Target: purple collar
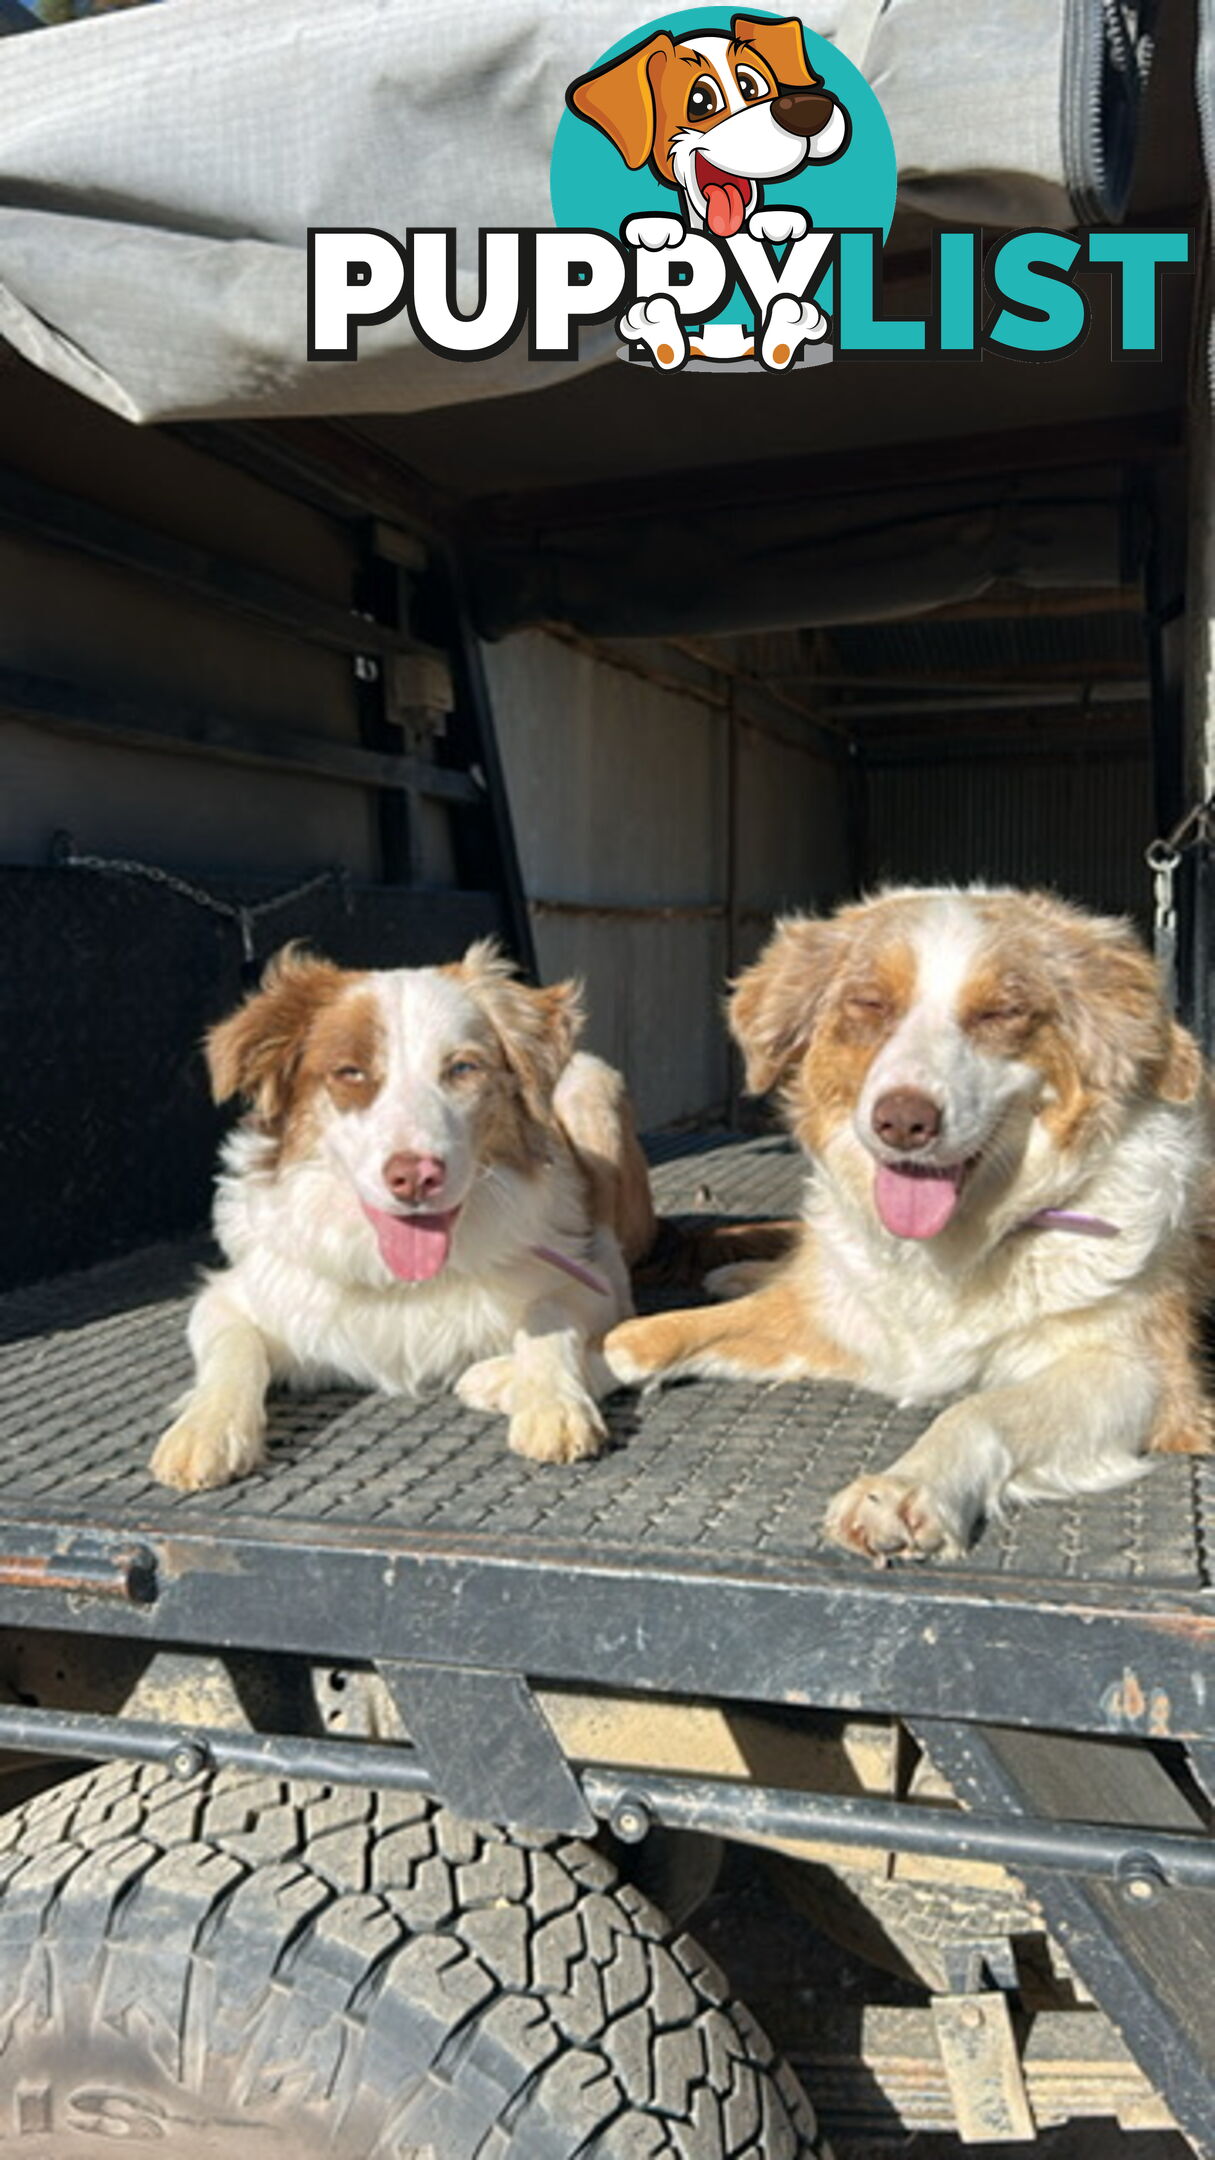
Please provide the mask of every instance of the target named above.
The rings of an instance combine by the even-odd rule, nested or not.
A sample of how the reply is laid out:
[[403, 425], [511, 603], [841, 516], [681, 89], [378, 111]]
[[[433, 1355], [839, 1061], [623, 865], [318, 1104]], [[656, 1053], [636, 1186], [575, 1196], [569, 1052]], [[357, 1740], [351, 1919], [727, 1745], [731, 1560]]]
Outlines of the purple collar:
[[1115, 1238], [1121, 1234], [1119, 1227], [1099, 1218], [1068, 1209], [1047, 1207], [1037, 1211], [1022, 1222], [1018, 1228], [1064, 1229], [1078, 1235], [1103, 1239]]
[[555, 1268], [561, 1270], [573, 1279], [601, 1296], [611, 1296], [611, 1287], [601, 1276], [552, 1247], [534, 1244], [530, 1249], [533, 1255]]

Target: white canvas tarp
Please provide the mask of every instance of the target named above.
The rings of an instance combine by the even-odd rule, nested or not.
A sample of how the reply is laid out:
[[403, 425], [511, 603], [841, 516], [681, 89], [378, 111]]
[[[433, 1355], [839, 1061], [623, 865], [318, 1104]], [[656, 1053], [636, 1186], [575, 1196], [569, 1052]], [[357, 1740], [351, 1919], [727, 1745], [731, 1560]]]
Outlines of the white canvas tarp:
[[[457, 305], [475, 308], [477, 227], [549, 225], [548, 160], [567, 85], [648, 13], [608, 0], [217, 0], [163, 0], [160, 4], [0, 41], [0, 331], [26, 358], [131, 419], [410, 411], [537, 386], [523, 343], [473, 367], [439, 358], [418, 345], [404, 314], [362, 335], [357, 363], [306, 361], [306, 234], [309, 226], [458, 227], [462, 254]], [[1107, 69], [1100, 0], [818, 0], [796, 12], [863, 66], [887, 111], [900, 161], [900, 200], [937, 216], [989, 224], [1070, 223], [1077, 189], [1075, 141]], [[606, 359], [617, 339], [606, 325], [583, 336], [578, 363], [545, 363], [546, 383]]]

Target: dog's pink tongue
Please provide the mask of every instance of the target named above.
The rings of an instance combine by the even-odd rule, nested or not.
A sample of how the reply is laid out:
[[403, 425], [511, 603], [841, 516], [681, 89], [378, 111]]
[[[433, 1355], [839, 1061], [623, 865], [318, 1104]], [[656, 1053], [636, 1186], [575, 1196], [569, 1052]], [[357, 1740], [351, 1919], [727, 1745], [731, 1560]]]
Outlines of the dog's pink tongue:
[[742, 226], [747, 198], [743, 189], [732, 183], [709, 183], [704, 186], [707, 221], [711, 231], [719, 237], [728, 238], [738, 232]]
[[882, 1165], [877, 1169], [874, 1192], [875, 1202], [880, 1219], [886, 1229], [898, 1237], [925, 1240], [936, 1236], [951, 1219], [957, 1204], [961, 1179], [961, 1167], [939, 1171], [918, 1170], [913, 1171]]
[[443, 1269], [449, 1255], [454, 1227], [460, 1210], [404, 1218], [391, 1215], [362, 1203], [365, 1213], [375, 1232], [381, 1257], [393, 1275], [402, 1281], [417, 1282], [432, 1279]]

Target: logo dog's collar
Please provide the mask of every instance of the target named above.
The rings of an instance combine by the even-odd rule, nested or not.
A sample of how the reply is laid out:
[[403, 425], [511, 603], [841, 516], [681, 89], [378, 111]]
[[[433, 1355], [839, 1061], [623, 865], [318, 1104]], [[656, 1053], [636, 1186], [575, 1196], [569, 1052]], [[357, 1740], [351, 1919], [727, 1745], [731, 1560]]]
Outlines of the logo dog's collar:
[[1048, 1207], [1039, 1210], [1025, 1219], [1019, 1227], [1028, 1228], [1063, 1229], [1079, 1235], [1104, 1239], [1115, 1238], [1121, 1234], [1120, 1228], [1103, 1219], [1069, 1209]]

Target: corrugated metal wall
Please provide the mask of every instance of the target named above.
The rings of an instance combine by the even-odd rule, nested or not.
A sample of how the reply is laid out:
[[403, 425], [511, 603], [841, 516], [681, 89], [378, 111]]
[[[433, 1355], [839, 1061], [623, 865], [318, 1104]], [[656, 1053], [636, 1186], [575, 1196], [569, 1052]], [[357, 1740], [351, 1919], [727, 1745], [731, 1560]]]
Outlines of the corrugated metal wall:
[[586, 979], [591, 1017], [587, 1042], [629, 1073], [644, 1123], [656, 1125], [699, 1116], [725, 1104], [732, 1077], [720, 1007], [732, 944], [736, 962], [750, 956], [771, 913], [789, 905], [828, 904], [849, 886], [843, 769], [786, 708], [776, 707], [758, 685], [659, 646], [588, 647], [538, 632], [520, 634], [488, 649], [487, 661], [525, 880], [533, 905], [540, 966], [546, 978], [574, 972]]
[[1146, 754], [1136, 755], [1122, 745], [1106, 759], [1090, 752], [1058, 758], [942, 757], [939, 762], [870, 764], [867, 777], [866, 883], [909, 881], [992, 882], [1044, 886], [1099, 910], [1145, 915], [1151, 897], [1143, 853], [1154, 832], [1150, 766]]
[[[486, 656], [543, 975], [584, 975], [592, 1011], [588, 1041], [628, 1071], [647, 1125], [697, 1118], [725, 1106], [734, 1080], [720, 1009], [726, 974], [752, 957], [773, 914], [793, 906], [829, 907], [867, 881], [977, 879], [1050, 884], [1100, 908], [1142, 910], [1147, 894], [1141, 854], [1153, 826], [1147, 760], [1126, 737], [1107, 755], [978, 756], [885, 737], [852, 756], [845, 736], [823, 732], [829, 690], [816, 697], [817, 648], [794, 633], [687, 643], [589, 642], [539, 630], [507, 638]], [[374, 796], [365, 786], [69, 737], [10, 716], [0, 726], [0, 864], [46, 864], [53, 832], [66, 826], [83, 852], [130, 854], [186, 872], [302, 873], [328, 863], [374, 879], [381, 857]], [[96, 558], [0, 534], [0, 664], [150, 700], [162, 697], [353, 744], [360, 732], [350, 661]], [[0, 459], [51, 486], [280, 577], [321, 600], [349, 608], [356, 546], [353, 530], [173, 437], [137, 432], [10, 361], [0, 397]], [[883, 625], [836, 633], [836, 668], [926, 668], [925, 627]], [[971, 641], [933, 660], [961, 675], [1008, 663], [1008, 632], [937, 627], [930, 635]], [[445, 812], [427, 809], [421, 878], [442, 885], [452, 874]], [[1129, 658], [1131, 630], [1117, 619], [1104, 631], [1115, 659]], [[1063, 633], [1050, 621], [1032, 631], [1050, 652], [1029, 654], [1045, 666]]]
[[[378, 842], [374, 799], [366, 789], [304, 774], [222, 764], [205, 757], [79, 740], [5, 714], [0, 745], [0, 862], [45, 864], [54, 831], [68, 829], [82, 852], [136, 854], [184, 871], [275, 871], [342, 862], [357, 876], [376, 875]], [[0, 534], [0, 665], [131, 697], [194, 707], [355, 744], [359, 739], [354, 680], [348, 658], [169, 589], [154, 579], [63, 548]], [[0, 353], [0, 462], [20, 473], [205, 550], [277, 576], [318, 599], [348, 609], [354, 572], [353, 531], [214, 458], [155, 431], [140, 432], [45, 379]]]

